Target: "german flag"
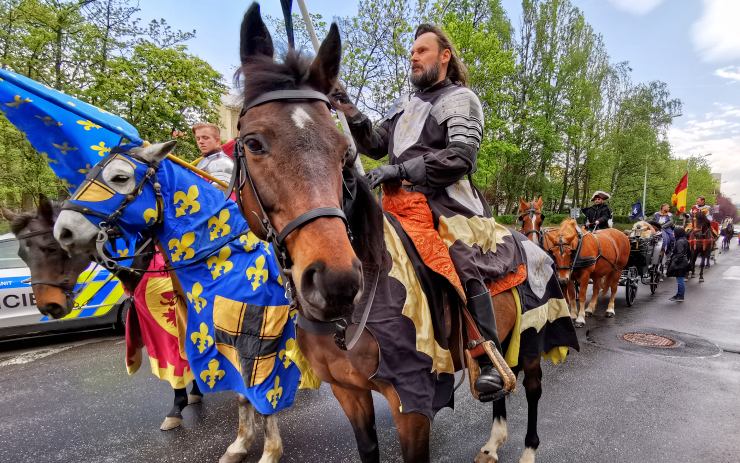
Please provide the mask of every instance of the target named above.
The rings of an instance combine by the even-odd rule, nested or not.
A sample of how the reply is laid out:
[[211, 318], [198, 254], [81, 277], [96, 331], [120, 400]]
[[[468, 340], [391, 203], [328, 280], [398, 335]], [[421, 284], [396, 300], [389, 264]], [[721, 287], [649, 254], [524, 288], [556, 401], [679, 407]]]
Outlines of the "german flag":
[[678, 212], [682, 213], [686, 211], [687, 198], [688, 180], [688, 173], [686, 173], [681, 179], [676, 187], [672, 196], [672, 204], [677, 207]]

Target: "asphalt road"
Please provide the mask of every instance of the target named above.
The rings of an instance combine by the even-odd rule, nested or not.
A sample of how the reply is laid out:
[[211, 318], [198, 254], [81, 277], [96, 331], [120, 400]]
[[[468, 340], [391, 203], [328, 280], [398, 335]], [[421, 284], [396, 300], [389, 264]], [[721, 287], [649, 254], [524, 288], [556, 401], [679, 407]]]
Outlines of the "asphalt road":
[[[545, 365], [539, 425], [541, 444], [537, 454], [539, 462], [740, 462], [740, 255], [735, 244], [729, 254], [720, 255], [716, 266], [706, 271], [706, 282], [689, 281], [685, 303], [680, 304], [667, 301], [675, 291], [675, 280], [667, 279], [651, 297], [647, 286], [640, 287], [634, 307], [626, 308], [622, 287], [618, 296], [615, 319], [604, 319], [605, 301], [585, 329], [580, 329], [581, 351], [573, 353], [564, 365]], [[215, 462], [236, 435], [237, 417], [233, 394], [207, 395], [203, 405], [186, 408], [183, 428], [163, 433], [158, 428], [171, 403], [171, 388], [147, 373], [146, 368], [130, 378], [125, 371], [123, 338], [102, 333], [71, 335], [35, 341], [0, 343], [0, 462]], [[351, 428], [325, 385], [319, 391], [301, 392], [293, 408], [281, 414], [281, 428], [285, 449], [284, 462], [359, 462]], [[441, 462], [471, 461], [490, 432], [490, 406], [478, 404], [464, 388], [458, 392], [456, 410], [442, 410], [435, 419], [432, 440], [432, 459]], [[526, 400], [521, 387], [507, 402], [509, 417], [509, 440], [499, 452], [502, 462], [517, 462], [522, 451], [526, 422]], [[382, 461], [401, 461], [392, 421], [384, 400], [378, 397], [376, 408]], [[658, 333], [679, 341], [675, 349], [644, 348], [621, 340], [623, 333], [636, 331]], [[257, 439], [246, 461], [257, 461], [261, 455], [262, 438]]]

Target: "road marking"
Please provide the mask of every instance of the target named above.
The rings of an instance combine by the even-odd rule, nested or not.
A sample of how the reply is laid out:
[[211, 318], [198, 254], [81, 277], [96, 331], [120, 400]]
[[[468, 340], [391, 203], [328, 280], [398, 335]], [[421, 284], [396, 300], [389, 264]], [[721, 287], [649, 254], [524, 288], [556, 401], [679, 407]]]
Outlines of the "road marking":
[[26, 364], [75, 347], [75, 345], [69, 345], [56, 348], [46, 349], [41, 349], [24, 353], [2, 361], [0, 361], [0, 367]]
[[732, 266], [722, 274], [722, 279], [740, 280], [740, 266]]

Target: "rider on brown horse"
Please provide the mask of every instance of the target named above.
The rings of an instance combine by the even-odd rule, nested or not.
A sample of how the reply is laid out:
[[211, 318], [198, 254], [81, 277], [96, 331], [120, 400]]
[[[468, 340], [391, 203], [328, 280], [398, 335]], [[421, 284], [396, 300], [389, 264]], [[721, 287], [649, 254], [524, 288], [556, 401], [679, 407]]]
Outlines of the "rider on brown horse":
[[[494, 251], [485, 243], [491, 240], [485, 231], [494, 228], [486, 225], [470, 226], [494, 222], [489, 207], [470, 180], [470, 176], [476, 169], [476, 160], [483, 133], [483, 111], [478, 97], [467, 87], [467, 69], [456, 55], [448, 36], [439, 27], [423, 24], [417, 28], [411, 54], [411, 83], [418, 89], [412, 96], [399, 99], [377, 128], [352, 104], [344, 90], [337, 90], [331, 96], [332, 104], [348, 116], [351, 131], [361, 153], [377, 159], [389, 154], [390, 164], [375, 169], [367, 175], [371, 186], [402, 184], [404, 190], [419, 196], [430, 208], [464, 289], [468, 309], [474, 318], [483, 339], [492, 340], [501, 351], [488, 284], [494, 279], [490, 273], [495, 266], [501, 267], [501, 256], [494, 257]], [[474, 387], [482, 394], [496, 393], [502, 389], [502, 379], [487, 358], [479, 357], [482, 372]], [[505, 269], [504, 274], [517, 270]]]

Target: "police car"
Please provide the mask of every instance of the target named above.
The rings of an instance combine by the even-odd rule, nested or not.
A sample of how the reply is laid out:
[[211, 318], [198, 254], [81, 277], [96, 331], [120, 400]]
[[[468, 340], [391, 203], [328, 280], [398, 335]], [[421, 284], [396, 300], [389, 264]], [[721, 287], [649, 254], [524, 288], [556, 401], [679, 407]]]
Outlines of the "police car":
[[30, 270], [18, 256], [18, 242], [12, 234], [0, 235], [0, 338], [25, 337], [39, 334], [88, 329], [107, 328], [122, 328], [125, 321], [126, 299], [122, 285], [106, 270], [92, 265], [81, 274], [75, 289], [76, 296], [74, 309], [65, 318], [57, 320], [41, 314], [37, 308], [30, 282]]

